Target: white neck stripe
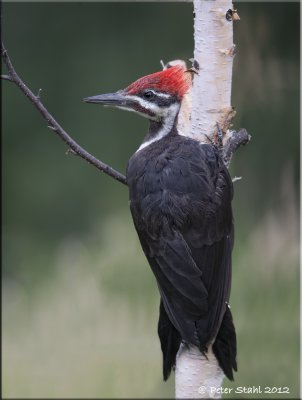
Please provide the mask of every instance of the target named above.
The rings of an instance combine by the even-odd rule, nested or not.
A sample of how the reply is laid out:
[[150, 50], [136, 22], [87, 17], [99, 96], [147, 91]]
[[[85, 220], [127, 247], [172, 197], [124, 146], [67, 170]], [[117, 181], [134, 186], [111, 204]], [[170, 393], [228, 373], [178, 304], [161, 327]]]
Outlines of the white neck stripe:
[[143, 142], [136, 152], [137, 152], [148, 146], [154, 142], [160, 140], [168, 134], [172, 130], [175, 120], [176, 117], [179, 110], [179, 105], [180, 104], [176, 103], [169, 107], [169, 111], [160, 130], [152, 137], [147, 141]]
[[157, 134], [157, 135], [149, 140], [150, 141], [143, 142], [136, 152], [137, 152], [148, 146], [152, 143], [161, 139], [169, 133], [170, 132], [167, 132], [163, 129], [161, 129]]

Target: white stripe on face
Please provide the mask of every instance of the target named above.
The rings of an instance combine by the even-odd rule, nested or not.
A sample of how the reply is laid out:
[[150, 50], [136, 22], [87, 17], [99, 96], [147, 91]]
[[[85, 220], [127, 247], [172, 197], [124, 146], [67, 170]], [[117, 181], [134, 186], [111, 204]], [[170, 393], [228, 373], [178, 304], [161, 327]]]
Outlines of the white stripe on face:
[[153, 90], [148, 90], [150, 91], [156, 95], [158, 97], [165, 98], [169, 98], [172, 96], [170, 95], [165, 93], [157, 92]]
[[[169, 112], [170, 106], [163, 107], [159, 105], [154, 102], [150, 101], [139, 96], [129, 95], [125, 95], [125, 99], [137, 104], [139, 109], [136, 109], [129, 105], [129, 109], [127, 106], [123, 106], [119, 107], [119, 108], [135, 112], [149, 119], [154, 120], [159, 120], [165, 118]], [[155, 91], [149, 90], [154, 92], [157, 97], [168, 98], [172, 97], [170, 95], [165, 93], [160, 93]]]
[[168, 107], [165, 108], [166, 112], [166, 116], [163, 120], [163, 124], [160, 130], [152, 137], [147, 141], [142, 143], [141, 145], [136, 152], [137, 152], [148, 146], [152, 143], [161, 139], [167, 135], [172, 129], [180, 107], [178, 103], [175, 103]]

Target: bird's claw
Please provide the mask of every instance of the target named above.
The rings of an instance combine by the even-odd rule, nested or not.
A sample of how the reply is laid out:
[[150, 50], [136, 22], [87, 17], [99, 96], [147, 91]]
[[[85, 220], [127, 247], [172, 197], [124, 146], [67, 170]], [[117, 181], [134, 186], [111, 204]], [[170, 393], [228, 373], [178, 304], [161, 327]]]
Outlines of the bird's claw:
[[223, 145], [223, 133], [217, 121], [216, 125], [217, 131], [217, 142], [216, 146], [218, 149], [222, 149]]
[[223, 132], [220, 127], [218, 123], [216, 123], [217, 133], [217, 135], [213, 135], [213, 137], [211, 137], [206, 134], [205, 135], [206, 137], [209, 141], [217, 150], [222, 151], [223, 147]]

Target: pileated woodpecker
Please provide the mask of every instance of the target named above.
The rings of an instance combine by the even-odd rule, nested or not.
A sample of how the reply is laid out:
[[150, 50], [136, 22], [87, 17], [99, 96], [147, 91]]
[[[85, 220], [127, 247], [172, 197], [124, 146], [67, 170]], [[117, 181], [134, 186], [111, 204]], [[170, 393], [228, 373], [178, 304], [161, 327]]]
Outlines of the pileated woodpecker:
[[191, 82], [191, 77], [184, 67], [177, 65], [168, 69], [140, 78], [125, 89], [84, 99], [86, 102], [118, 107], [129, 111], [133, 111], [150, 120], [150, 128], [141, 145], [129, 161], [127, 171], [127, 180], [130, 195], [130, 207], [133, 219], [143, 250], [157, 281], [161, 297], [158, 330], [163, 356], [163, 369], [164, 381], [168, 378], [172, 369], [175, 365], [177, 353], [181, 343], [197, 346], [205, 356], [210, 345], [223, 371], [229, 379], [233, 381], [233, 370], [237, 371], [236, 358], [236, 335], [231, 313], [228, 306], [231, 282], [231, 255], [233, 244], [233, 222], [231, 204], [233, 193], [232, 181], [216, 147], [212, 144], [203, 144], [191, 138], [180, 135], [177, 129], [177, 120], [182, 98], [188, 90]]

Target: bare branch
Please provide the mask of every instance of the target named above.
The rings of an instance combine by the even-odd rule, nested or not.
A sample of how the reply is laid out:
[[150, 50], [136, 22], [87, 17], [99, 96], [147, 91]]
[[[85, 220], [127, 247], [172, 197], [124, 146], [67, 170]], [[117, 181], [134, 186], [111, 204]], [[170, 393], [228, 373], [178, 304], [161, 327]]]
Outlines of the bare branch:
[[246, 129], [241, 129], [238, 131], [230, 131], [230, 136], [226, 137], [223, 148], [223, 160], [226, 166], [229, 167], [231, 160], [232, 156], [234, 153], [240, 146], [248, 144], [251, 139], [251, 135], [249, 135]]
[[41, 89], [39, 89], [37, 96], [29, 89], [16, 72], [5, 48], [2, 42], [1, 44], [1, 54], [3, 61], [6, 66], [8, 71], [8, 75], [1, 75], [1, 79], [10, 81], [17, 85], [19, 88], [33, 104], [47, 122], [48, 127], [53, 131], [68, 145], [69, 149], [68, 153], [76, 154], [78, 156], [84, 159], [89, 163], [116, 180], [126, 185], [127, 186], [126, 177], [108, 165], [96, 158], [81, 147], [78, 143], [73, 140], [48, 111], [41, 101], [40, 97]]

